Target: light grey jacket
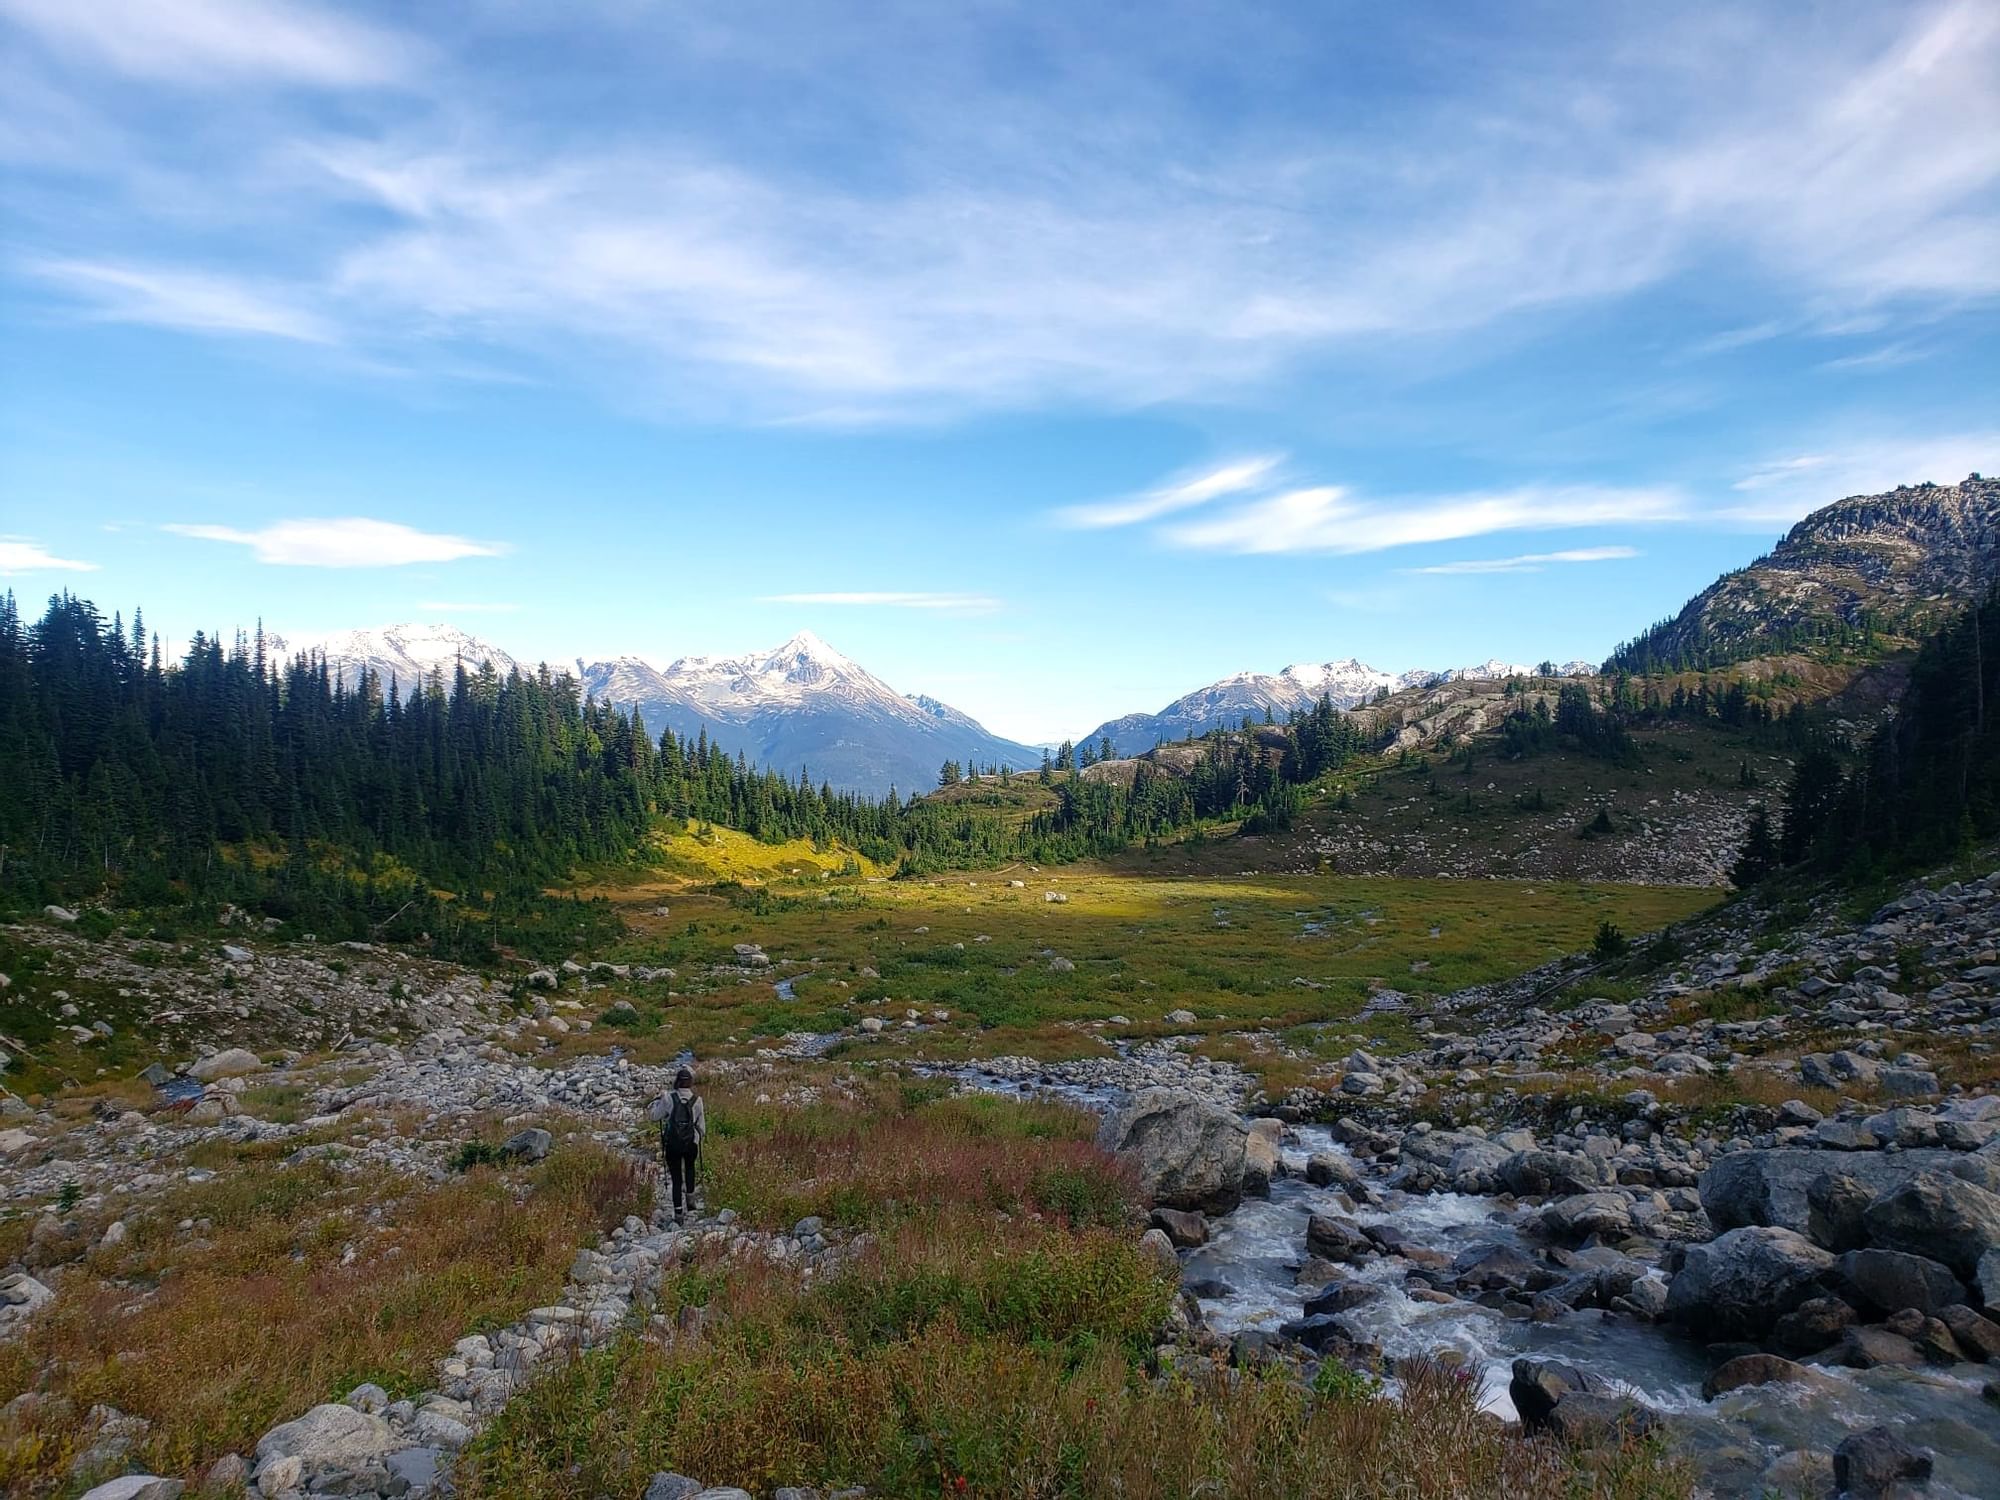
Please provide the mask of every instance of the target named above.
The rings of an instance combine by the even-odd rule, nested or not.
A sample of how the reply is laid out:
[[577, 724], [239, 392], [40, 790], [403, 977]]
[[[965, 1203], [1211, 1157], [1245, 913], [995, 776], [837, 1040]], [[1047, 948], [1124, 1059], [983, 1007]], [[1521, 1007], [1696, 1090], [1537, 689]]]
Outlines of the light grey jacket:
[[653, 1100], [647, 1110], [648, 1118], [655, 1123], [664, 1123], [669, 1116], [674, 1098], [678, 1095], [682, 1099], [691, 1103], [697, 1150], [705, 1142], [706, 1130], [705, 1112], [702, 1099], [691, 1089], [668, 1090]]

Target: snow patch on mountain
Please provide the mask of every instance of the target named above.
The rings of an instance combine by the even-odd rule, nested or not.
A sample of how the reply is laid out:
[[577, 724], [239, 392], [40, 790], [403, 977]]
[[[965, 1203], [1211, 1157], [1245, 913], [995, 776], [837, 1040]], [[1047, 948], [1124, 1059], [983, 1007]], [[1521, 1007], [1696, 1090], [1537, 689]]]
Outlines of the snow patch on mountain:
[[[1267, 714], [1281, 722], [1294, 711], [1312, 708], [1323, 695], [1337, 708], [1356, 707], [1384, 692], [1391, 693], [1436, 682], [1537, 675], [1538, 666], [1491, 659], [1479, 664], [1443, 670], [1419, 669], [1391, 673], [1351, 658], [1320, 663], [1296, 663], [1275, 674], [1242, 671], [1181, 696], [1155, 714], [1130, 714], [1098, 726], [1084, 741], [1091, 744], [1109, 736], [1119, 755], [1140, 754], [1162, 740], [1172, 741]], [[1587, 675], [1595, 671], [1595, 664], [1573, 660], [1557, 669], [1561, 675]]]
[[391, 682], [407, 697], [435, 670], [448, 684], [460, 662], [474, 674], [486, 663], [502, 678], [517, 669], [527, 673], [532, 669], [495, 645], [454, 626], [441, 623], [407, 623], [318, 634], [265, 634], [265, 650], [272, 659], [324, 659], [331, 674], [351, 689], [359, 684], [365, 671], [379, 676], [385, 691]]

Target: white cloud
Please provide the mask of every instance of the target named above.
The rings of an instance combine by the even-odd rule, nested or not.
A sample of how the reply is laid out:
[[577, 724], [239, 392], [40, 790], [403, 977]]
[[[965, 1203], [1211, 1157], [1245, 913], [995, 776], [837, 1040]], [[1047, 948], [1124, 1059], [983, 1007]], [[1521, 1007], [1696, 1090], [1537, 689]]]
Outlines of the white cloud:
[[198, 332], [257, 335], [316, 344], [332, 344], [338, 337], [332, 325], [318, 315], [228, 277], [199, 272], [93, 262], [52, 261], [30, 267], [43, 278], [60, 283], [89, 305], [94, 316], [107, 320]]
[[1467, 575], [1540, 572], [1549, 564], [1579, 564], [1636, 558], [1640, 555], [1637, 549], [1622, 544], [1527, 554], [1495, 559], [1471, 559], [1413, 568], [1405, 571], [1433, 575]]
[[281, 565], [350, 568], [445, 562], [469, 557], [496, 556], [507, 550], [503, 545], [453, 535], [423, 532], [399, 523], [359, 517], [285, 520], [251, 532], [218, 525], [170, 524], [163, 529], [182, 536], [248, 546], [260, 563]]
[[1000, 601], [988, 596], [963, 593], [929, 592], [862, 591], [858, 592], [809, 592], [780, 594], [761, 597], [760, 603], [854, 607], [883, 607], [965, 613], [990, 613], [1000, 608]]
[[1294, 490], [1241, 506], [1228, 514], [1166, 527], [1162, 535], [1177, 546], [1257, 554], [1300, 552], [1359, 553], [1515, 530], [1572, 528], [1679, 520], [1688, 513], [1680, 494], [1667, 489], [1584, 486], [1540, 487], [1394, 501], [1363, 501], [1342, 487], [1321, 486]]
[[1953, 485], [1973, 471], [1990, 474], [2000, 470], [2000, 428], [1986, 431], [1921, 438], [1895, 437], [1837, 446], [1761, 464], [1736, 481], [1732, 488], [1747, 498], [1715, 512], [1723, 519], [1755, 524], [1790, 523], [1840, 498], [1886, 492], [1898, 486], [1928, 482]]
[[38, 543], [20, 537], [0, 537], [0, 577], [39, 571], [97, 571], [98, 564], [54, 556]]
[[133, 76], [186, 83], [226, 78], [262, 77], [328, 86], [376, 85], [397, 78], [409, 61], [409, 46], [374, 28], [286, 0], [0, 0], [0, 14], [56, 49]]
[[1283, 460], [1281, 455], [1243, 459], [1187, 475], [1139, 495], [1117, 500], [1065, 508], [1053, 513], [1060, 524], [1081, 528], [1107, 528], [1135, 524], [1206, 504], [1218, 498], [1256, 491]]
[[[764, 419], [845, 423], [1062, 401], [1124, 406], [1229, 393], [1308, 360], [1437, 336], [1478, 330], [1525, 313], [1620, 297], [1695, 271], [1723, 286], [1746, 273], [1783, 290], [1769, 322], [1712, 336], [1709, 353], [1787, 329], [1816, 330], [2000, 296], [2000, 7], [1966, 0], [1906, 16], [1863, 8], [1802, 38], [1783, 21], [1623, 11], [1611, 46], [1580, 58], [1538, 40], [1377, 128], [1364, 121], [1334, 136], [1276, 110], [1218, 126], [1148, 70], [1149, 54], [1063, 76], [1032, 101], [975, 70], [948, 93], [842, 42], [849, 92], [867, 91], [872, 147], [854, 171], [829, 166], [824, 136], [792, 156], [777, 128], [751, 153], [737, 133], [652, 130], [605, 82], [615, 130], [538, 131], [532, 108], [438, 68], [438, 107], [341, 127], [307, 114], [182, 174], [189, 209], [246, 226], [230, 243], [266, 249], [257, 275], [225, 274], [213, 260], [170, 285], [109, 249], [78, 261], [145, 284], [78, 290], [120, 317], [194, 331], [260, 333], [394, 356], [458, 344], [529, 360], [569, 358], [630, 400], [725, 406]], [[405, 44], [278, 0], [0, 0], [0, 7], [48, 39], [136, 71], [230, 71], [353, 84], [392, 74]], [[813, 28], [776, 64], [720, 20], [685, 38], [689, 56], [813, 71]], [[1097, 518], [1172, 499], [1163, 494], [1079, 509], [1071, 524], [1132, 524]], [[940, 21], [940, 68], [980, 40]]]
[[1899, 341], [1873, 349], [1824, 361], [1819, 368], [1831, 371], [1868, 371], [1901, 367], [1927, 357], [1927, 351], [1907, 341]]

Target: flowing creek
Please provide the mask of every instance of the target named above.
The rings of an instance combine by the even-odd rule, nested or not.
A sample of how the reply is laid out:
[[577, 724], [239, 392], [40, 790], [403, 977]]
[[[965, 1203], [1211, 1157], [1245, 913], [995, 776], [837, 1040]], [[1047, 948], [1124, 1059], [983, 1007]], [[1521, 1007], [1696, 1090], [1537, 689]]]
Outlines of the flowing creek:
[[[1848, 1435], [1884, 1423], [1937, 1457], [1925, 1500], [1978, 1500], [2000, 1496], [2000, 1414], [1980, 1396], [1987, 1368], [1963, 1365], [1947, 1370], [1825, 1368], [1825, 1383], [1811, 1388], [1775, 1385], [1740, 1388], [1711, 1403], [1702, 1399], [1702, 1381], [1721, 1360], [1664, 1327], [1591, 1308], [1539, 1323], [1467, 1300], [1435, 1303], [1412, 1299], [1403, 1288], [1407, 1262], [1386, 1256], [1354, 1270], [1347, 1279], [1374, 1284], [1382, 1294], [1343, 1314], [1357, 1335], [1379, 1345], [1392, 1368], [1398, 1359], [1446, 1354], [1479, 1376], [1484, 1408], [1511, 1421], [1516, 1415], [1508, 1390], [1513, 1359], [1524, 1356], [1559, 1359], [1669, 1415], [1678, 1446], [1693, 1460], [1703, 1485], [1720, 1497], [1780, 1493], [1768, 1471], [1782, 1454], [1806, 1451], [1827, 1454]], [[1215, 1332], [1270, 1331], [1299, 1318], [1311, 1289], [1295, 1285], [1312, 1213], [1351, 1216], [1358, 1225], [1392, 1224], [1415, 1246], [1451, 1257], [1474, 1246], [1503, 1245], [1535, 1253], [1540, 1245], [1521, 1231], [1526, 1212], [1497, 1199], [1452, 1193], [1408, 1194], [1382, 1189], [1380, 1204], [1361, 1204], [1349, 1215], [1337, 1186], [1314, 1187], [1304, 1177], [1308, 1156], [1326, 1151], [1354, 1160], [1324, 1126], [1292, 1126], [1281, 1154], [1287, 1174], [1273, 1181], [1269, 1199], [1249, 1198], [1233, 1213], [1211, 1220], [1209, 1242], [1183, 1254], [1183, 1284], [1197, 1290], [1206, 1322]], [[1117, 1098], [1117, 1090], [997, 1079], [973, 1068], [951, 1072], [965, 1086], [1020, 1096], [1052, 1095], [1100, 1113]]]

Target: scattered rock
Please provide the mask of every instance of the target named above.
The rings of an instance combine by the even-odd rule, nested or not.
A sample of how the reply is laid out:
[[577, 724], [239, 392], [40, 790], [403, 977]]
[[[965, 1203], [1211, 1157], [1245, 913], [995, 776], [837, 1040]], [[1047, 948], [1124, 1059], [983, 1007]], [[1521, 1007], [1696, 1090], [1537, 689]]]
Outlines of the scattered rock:
[[1879, 1426], [1844, 1439], [1834, 1450], [1833, 1463], [1836, 1494], [1852, 1500], [1878, 1500], [1889, 1495], [1899, 1479], [1927, 1480], [1933, 1469], [1933, 1456], [1905, 1442], [1888, 1426]]

